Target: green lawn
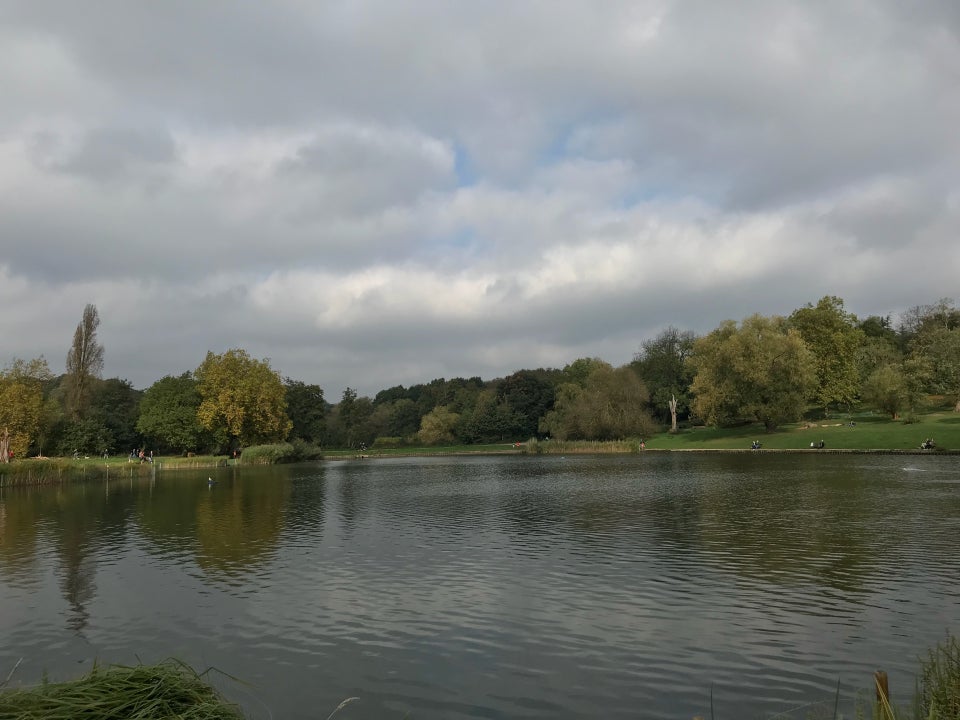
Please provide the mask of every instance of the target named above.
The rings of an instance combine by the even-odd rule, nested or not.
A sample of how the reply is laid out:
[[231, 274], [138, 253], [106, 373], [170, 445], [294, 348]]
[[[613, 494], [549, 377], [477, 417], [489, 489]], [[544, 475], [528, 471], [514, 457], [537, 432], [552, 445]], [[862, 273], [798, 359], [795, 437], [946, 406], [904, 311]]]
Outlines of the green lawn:
[[942, 411], [917, 416], [917, 421], [909, 423], [876, 414], [862, 413], [787, 425], [769, 434], [759, 424], [732, 428], [714, 428], [700, 427], [684, 430], [674, 435], [664, 432], [647, 440], [647, 449], [749, 449], [753, 440], [760, 440], [764, 449], [808, 449], [811, 442], [819, 443], [822, 439], [827, 449], [888, 450], [916, 450], [924, 439], [933, 438], [938, 448], [960, 451], [960, 414], [948, 411]]

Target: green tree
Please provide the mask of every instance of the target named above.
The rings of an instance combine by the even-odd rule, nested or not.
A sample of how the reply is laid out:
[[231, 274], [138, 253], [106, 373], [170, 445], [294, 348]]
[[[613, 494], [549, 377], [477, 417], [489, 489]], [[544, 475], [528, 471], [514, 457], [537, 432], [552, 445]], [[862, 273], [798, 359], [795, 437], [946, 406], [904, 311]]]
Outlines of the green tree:
[[[633, 366], [648, 388], [651, 394], [652, 413], [659, 421], [671, 423], [671, 430], [675, 432], [678, 415], [686, 415], [690, 404], [690, 387], [693, 377], [693, 371], [688, 361], [692, 353], [696, 335], [690, 331], [682, 331], [670, 325], [653, 339], [644, 341], [641, 345], [641, 350], [635, 355]], [[671, 410], [671, 403], [674, 399], [676, 404]]]
[[98, 312], [95, 305], [89, 303], [84, 309], [82, 319], [75, 330], [73, 342], [66, 358], [65, 397], [68, 414], [74, 420], [81, 419], [87, 411], [93, 384], [100, 376], [103, 366], [104, 348], [97, 340], [97, 332], [100, 322]]
[[542, 376], [542, 371], [520, 370], [508, 376], [501, 381], [497, 389], [497, 400], [507, 404], [511, 414], [511, 427], [506, 431], [514, 433], [525, 439], [536, 435], [540, 418], [552, 407], [554, 400], [554, 385]]
[[332, 444], [345, 446], [351, 448], [359, 447], [361, 443], [367, 444], [372, 441], [365, 426], [374, 409], [373, 403], [369, 397], [359, 397], [356, 391], [348, 386], [343, 392], [341, 400], [333, 410], [330, 425]]
[[185, 452], [203, 450], [210, 441], [197, 417], [201, 402], [197, 380], [188, 372], [176, 377], [166, 376], [157, 381], [143, 393], [136, 430], [161, 451]]
[[423, 417], [418, 437], [421, 442], [430, 445], [453, 442], [455, 438], [454, 432], [459, 418], [458, 414], [452, 412], [444, 406], [439, 406]]
[[52, 377], [44, 357], [29, 361], [15, 359], [7, 368], [0, 372], [0, 462], [8, 463], [11, 450], [16, 456], [24, 457], [40, 431], [43, 417], [43, 383]]
[[141, 438], [136, 428], [139, 415], [139, 406], [143, 393], [133, 388], [129, 381], [117, 378], [112, 378], [96, 382], [92, 389], [88, 414], [90, 419], [100, 424], [108, 430], [113, 441], [111, 445], [97, 448], [98, 451], [116, 452], [118, 449], [126, 451], [140, 444]]
[[864, 382], [862, 394], [863, 400], [871, 406], [890, 415], [892, 419], [897, 419], [902, 411], [911, 405], [912, 398], [908, 379], [899, 365], [889, 364], [877, 368]]
[[693, 409], [697, 415], [712, 424], [722, 425], [741, 418], [756, 419], [770, 431], [782, 423], [799, 419], [809, 396], [816, 383], [816, 361], [797, 330], [789, 328], [785, 318], [754, 315], [743, 320], [739, 327], [734, 321], [725, 321], [718, 328], [696, 342], [691, 360], [696, 373], [692, 386], [695, 397]]
[[647, 410], [649, 392], [641, 379], [629, 365], [617, 369], [602, 361], [594, 361], [582, 387], [574, 382], [564, 383], [557, 387], [553, 410], [546, 414], [541, 424], [541, 430], [558, 439], [611, 440], [648, 435], [655, 430], [655, 424]]
[[[479, 393], [472, 405], [461, 414], [456, 433], [465, 443], [497, 442], [516, 436], [526, 439], [533, 433], [522, 434], [527, 430], [520, 430], [515, 415], [506, 400], [498, 397], [498, 393], [493, 389], [485, 389]], [[551, 397], [554, 392], [551, 387]]]
[[389, 419], [386, 434], [393, 437], [407, 438], [416, 434], [419, 428], [421, 419], [416, 403], [408, 398], [400, 398], [386, 405], [390, 408]]
[[312, 443], [320, 442], [326, 430], [325, 412], [326, 406], [322, 389], [317, 384], [308, 384], [288, 378], [284, 381], [286, 392], [288, 415], [292, 423], [292, 436]]
[[585, 386], [588, 378], [593, 371], [599, 367], [606, 366], [609, 364], [599, 358], [578, 358], [563, 368], [560, 378], [559, 377], [556, 384], [572, 383], [581, 387]]
[[875, 316], [870, 316], [859, 322], [859, 327], [866, 337], [871, 338], [881, 338], [895, 345], [897, 341], [897, 334], [892, 325], [890, 316]]
[[830, 404], [850, 406], [859, 394], [858, 352], [864, 341], [864, 332], [857, 326], [856, 317], [845, 311], [843, 299], [833, 296], [825, 296], [819, 300], [816, 306], [809, 304], [793, 312], [789, 320], [791, 326], [797, 330], [814, 356], [816, 365], [816, 383], [815, 398], [828, 416]]
[[97, 456], [106, 448], [116, 447], [116, 442], [112, 433], [100, 420], [90, 417], [78, 420], [69, 420], [60, 428], [56, 449], [58, 455], [68, 455], [73, 454], [85, 456]]
[[230, 446], [238, 442], [241, 446], [282, 441], [290, 433], [291, 423], [286, 413], [285, 388], [278, 373], [271, 368], [267, 360], [253, 360], [243, 349], [231, 349], [220, 355], [209, 352], [194, 374], [201, 399], [197, 414], [201, 426], [212, 432], [222, 446]]
[[929, 392], [949, 397], [953, 402], [955, 411], [960, 413], [960, 327], [952, 329], [939, 325], [933, 325], [919, 332], [914, 339], [911, 350], [912, 358], [917, 362], [921, 362], [927, 370], [925, 388]]

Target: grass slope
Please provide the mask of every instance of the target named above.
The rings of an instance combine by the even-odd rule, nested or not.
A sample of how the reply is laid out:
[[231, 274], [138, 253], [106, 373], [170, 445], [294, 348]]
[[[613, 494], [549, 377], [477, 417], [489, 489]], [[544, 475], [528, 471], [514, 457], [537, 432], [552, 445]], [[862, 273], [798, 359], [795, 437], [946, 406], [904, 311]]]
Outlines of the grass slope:
[[677, 450], [692, 449], [749, 449], [753, 440], [760, 440], [764, 449], [795, 450], [809, 448], [811, 442], [818, 443], [823, 439], [826, 449], [875, 450], [917, 450], [924, 439], [933, 437], [938, 448], [954, 450], [960, 449], [960, 414], [944, 411], [917, 416], [916, 421], [908, 423], [873, 414], [856, 414], [837, 419], [830, 419], [797, 423], [785, 426], [769, 434], [759, 424], [732, 428], [699, 427], [682, 431], [676, 434], [662, 433], [647, 440], [647, 449]]

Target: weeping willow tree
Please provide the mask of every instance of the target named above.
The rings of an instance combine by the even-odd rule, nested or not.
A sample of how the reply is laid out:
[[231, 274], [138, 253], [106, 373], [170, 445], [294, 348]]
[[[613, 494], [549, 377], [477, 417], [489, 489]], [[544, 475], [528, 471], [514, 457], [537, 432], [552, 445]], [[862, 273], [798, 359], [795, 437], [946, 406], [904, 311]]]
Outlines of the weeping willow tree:
[[805, 406], [805, 400], [816, 386], [816, 370], [815, 359], [798, 332], [781, 317], [766, 317], [756, 314], [743, 320], [739, 326], [733, 321], [726, 321], [711, 333], [695, 342], [692, 362], [696, 375], [691, 388], [695, 396], [693, 408], [696, 415], [711, 424], [723, 425], [745, 418], [761, 421], [769, 432], [781, 424], [799, 419]]

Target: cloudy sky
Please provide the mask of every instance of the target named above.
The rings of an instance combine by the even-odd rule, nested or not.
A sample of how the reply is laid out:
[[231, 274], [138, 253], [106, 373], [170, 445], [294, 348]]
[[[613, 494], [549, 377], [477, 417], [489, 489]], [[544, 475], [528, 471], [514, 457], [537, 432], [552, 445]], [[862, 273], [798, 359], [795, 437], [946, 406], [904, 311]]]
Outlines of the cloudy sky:
[[123, 377], [142, 389], [161, 377], [194, 369], [208, 352], [241, 347], [289, 377], [319, 384], [332, 401], [349, 385], [368, 395], [388, 386], [459, 376], [499, 377], [523, 367], [560, 367], [580, 356], [598, 356], [619, 365], [667, 324], [702, 332], [754, 312], [785, 314], [826, 294], [840, 295], [858, 316], [893, 313], [960, 294], [960, 8], [956, 0], [630, 0], [467, 0], [389, 0], [230, 2], [95, 0], [72, 3], [5, 0], [0, 7], [0, 364], [43, 354], [58, 373], [86, 302], [99, 308], [106, 377]]

